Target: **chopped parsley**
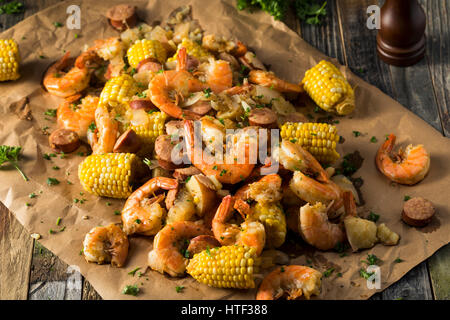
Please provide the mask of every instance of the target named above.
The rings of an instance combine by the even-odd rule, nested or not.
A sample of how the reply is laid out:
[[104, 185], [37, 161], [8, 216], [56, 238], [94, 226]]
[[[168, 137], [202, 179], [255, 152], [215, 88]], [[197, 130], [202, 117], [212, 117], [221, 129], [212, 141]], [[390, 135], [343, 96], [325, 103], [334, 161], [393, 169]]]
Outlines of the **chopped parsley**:
[[122, 292], [124, 294], [130, 295], [137, 296], [140, 290], [137, 285], [126, 285]]
[[34, 198], [38, 196], [33, 192], [34, 193], [30, 193], [29, 196], [29, 198]]
[[47, 178], [47, 182], [46, 180], [47, 185], [51, 186], [53, 185], [57, 185], [61, 182], [58, 179], [54, 178]]
[[411, 197], [407, 195], [404, 196], [404, 201], [407, 201], [411, 199]]
[[181, 293], [182, 291], [185, 287], [183, 286], [176, 286], [175, 289], [177, 293]]
[[44, 115], [49, 116], [56, 117], [57, 111], [57, 109], [47, 109], [44, 113]]
[[8, 162], [19, 172], [25, 181], [28, 181], [29, 179], [19, 167], [18, 164], [19, 159], [22, 148], [20, 147], [2, 145], [4, 146], [0, 146], [0, 166]]
[[209, 88], [205, 89], [203, 91], [205, 97], [208, 98], [211, 96], [211, 89]]
[[146, 158], [145, 157], [143, 161], [144, 163], [144, 164], [148, 165], [146, 166], [151, 166], [152, 165], [152, 161], [150, 159]]
[[371, 272], [371, 273], [366, 271], [364, 268], [361, 268], [359, 272], [360, 276], [365, 279], [369, 279], [374, 273], [375, 272]]
[[57, 166], [53, 166], [52, 169], [57, 170], [59, 170], [61, 168]]
[[285, 272], [285, 270], [284, 266], [281, 266], [280, 268], [280, 272]]
[[118, 210], [115, 210], [114, 213], [114, 215], [119, 215], [122, 213]]
[[370, 140], [371, 143], [377, 143], [378, 141], [376, 137], [374, 135]]
[[357, 131], [352, 131], [355, 138], [356, 137], [361, 136], [361, 132]]
[[136, 219], [135, 222], [135, 223], [140, 224], [141, 224], [142, 221], [140, 219]]
[[329, 269], [324, 272], [323, 271], [323, 276], [325, 277], [329, 277], [335, 270], [336, 269], [332, 267], [332, 268]]
[[365, 263], [369, 265], [375, 265], [379, 262], [381, 262], [381, 261], [376, 255], [372, 254], [368, 254], [367, 259], [368, 260], [362, 260], [361, 262]]
[[137, 271], [141, 269], [141, 267], [138, 267], [128, 273], [128, 275], [130, 275], [134, 276]]
[[53, 25], [58, 28], [63, 26], [63, 24], [59, 22], [54, 22]]
[[394, 263], [400, 263], [405, 261], [399, 258], [398, 258], [394, 260]]
[[56, 221], [56, 225], [59, 226], [62, 219], [61, 217], [58, 217]]
[[92, 132], [94, 132], [97, 128], [95, 123], [94, 121], [89, 125], [88, 129]]
[[371, 212], [369, 213], [368, 220], [372, 221], [376, 223], [379, 219], [380, 217], [381, 216], [371, 211]]

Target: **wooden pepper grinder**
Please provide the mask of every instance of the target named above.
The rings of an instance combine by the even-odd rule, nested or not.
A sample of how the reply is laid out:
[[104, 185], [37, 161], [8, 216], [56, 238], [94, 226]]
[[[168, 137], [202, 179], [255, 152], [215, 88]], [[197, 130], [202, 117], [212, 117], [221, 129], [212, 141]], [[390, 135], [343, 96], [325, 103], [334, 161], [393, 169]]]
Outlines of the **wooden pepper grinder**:
[[424, 57], [426, 44], [425, 38], [426, 18], [424, 11], [417, 0], [387, 0], [381, 10], [381, 27], [377, 35], [377, 50], [379, 57], [387, 63], [392, 65], [404, 67], [412, 65], [418, 62]]

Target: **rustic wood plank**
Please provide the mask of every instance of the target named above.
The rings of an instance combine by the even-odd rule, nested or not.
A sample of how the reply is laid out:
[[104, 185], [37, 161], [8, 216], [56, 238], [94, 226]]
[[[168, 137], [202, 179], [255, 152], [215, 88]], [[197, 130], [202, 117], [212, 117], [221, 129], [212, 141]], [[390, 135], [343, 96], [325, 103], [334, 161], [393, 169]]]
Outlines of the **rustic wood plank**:
[[430, 75], [427, 61], [427, 57], [426, 57], [416, 65], [405, 68], [390, 66], [393, 86], [395, 93], [396, 100], [420, 117], [437, 130], [442, 132], [442, 128], [437, 101], [434, 92], [432, 81]]
[[321, 25], [310, 25], [304, 22], [301, 23], [302, 36], [304, 40], [311, 44], [329, 56], [337, 59], [342, 64], [346, 64], [342, 41], [340, 33], [336, 1], [327, 1], [327, 16], [324, 17]]
[[447, 245], [439, 250], [428, 260], [428, 264], [431, 281], [434, 295], [436, 300], [450, 300], [450, 245]]
[[[421, 116], [439, 128], [439, 121], [437, 117], [436, 101], [430, 93], [432, 89], [429, 77], [426, 73], [427, 66], [425, 62], [416, 67], [416, 72], [420, 71], [423, 79], [428, 79], [428, 94], [423, 97], [423, 103], [419, 107], [415, 107], [417, 97], [413, 91], [421, 85], [420, 81], [411, 85], [411, 78], [414, 74], [412, 69], [404, 70], [388, 66], [378, 58], [376, 51], [376, 30], [369, 30], [366, 26], [367, 15], [366, 11], [368, 6], [373, 4], [373, 1], [367, 0], [361, 1], [350, 0], [337, 2], [337, 11], [339, 15], [339, 24], [341, 32], [346, 62], [351, 69], [367, 81], [380, 89], [395, 99], [406, 105], [410, 105], [413, 112], [420, 112], [419, 116]], [[426, 263], [422, 263], [407, 274], [399, 281], [382, 292], [381, 299], [388, 300], [400, 298], [405, 299], [433, 299]], [[434, 102], [434, 115], [425, 105]]]
[[33, 252], [33, 257], [31, 266], [29, 299], [34, 300], [81, 300], [82, 294], [82, 277], [75, 266], [69, 266], [40, 244], [37, 240]]
[[2, 203], [0, 203], [0, 300], [22, 300], [27, 299], [28, 286], [30, 273], [29, 273], [31, 262], [31, 256], [33, 245], [33, 240], [29, 234]]
[[102, 298], [93, 287], [87, 280], [84, 280], [83, 283], [82, 300], [102, 300]]
[[434, 87], [434, 92], [436, 96], [444, 133], [448, 137], [450, 137], [450, 79], [449, 75], [450, 69], [450, 39], [449, 35], [450, 15], [450, 0], [438, 1], [431, 1], [419, 0], [425, 10], [427, 15], [427, 27], [426, 31], [427, 37], [427, 53], [430, 70], [430, 74]]
[[422, 262], [422, 263], [415, 267], [402, 278], [397, 282], [392, 285], [382, 292], [382, 300], [432, 300], [433, 296], [430, 283], [427, 269], [426, 262]]
[[370, 0], [348, 0], [344, 1], [336, 1], [339, 20], [340, 32], [342, 36], [345, 61], [349, 68], [355, 73], [393, 98], [394, 94], [392, 87], [392, 82], [390, 76], [389, 67], [378, 58], [376, 52], [376, 30], [369, 30], [366, 26], [367, 15], [366, 12], [368, 6], [374, 3]]

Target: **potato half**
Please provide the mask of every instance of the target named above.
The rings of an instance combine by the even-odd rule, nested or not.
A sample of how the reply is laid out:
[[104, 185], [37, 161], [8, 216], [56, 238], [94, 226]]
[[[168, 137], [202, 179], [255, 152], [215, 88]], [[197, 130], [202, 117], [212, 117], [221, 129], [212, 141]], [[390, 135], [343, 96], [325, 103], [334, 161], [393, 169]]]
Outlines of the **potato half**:
[[354, 252], [358, 251], [360, 249], [364, 249], [373, 247], [378, 240], [377, 235], [377, 227], [375, 223], [369, 220], [364, 219], [356, 217], [347, 217], [344, 221], [345, 228], [348, 240]]
[[186, 188], [192, 196], [196, 209], [198, 217], [203, 217], [205, 213], [213, 208], [216, 203], [216, 190], [214, 185], [209, 178], [201, 174], [192, 176], [186, 184]]

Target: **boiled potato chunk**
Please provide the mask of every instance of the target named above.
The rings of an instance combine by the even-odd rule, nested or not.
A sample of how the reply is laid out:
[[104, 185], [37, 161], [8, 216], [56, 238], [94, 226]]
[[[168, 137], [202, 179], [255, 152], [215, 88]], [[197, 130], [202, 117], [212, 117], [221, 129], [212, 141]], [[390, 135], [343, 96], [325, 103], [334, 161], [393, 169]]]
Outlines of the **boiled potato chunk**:
[[378, 226], [377, 231], [377, 236], [384, 245], [394, 245], [398, 244], [399, 238], [400, 238], [398, 234], [392, 231], [383, 223]]
[[203, 217], [205, 213], [213, 208], [216, 203], [216, 194], [215, 187], [211, 180], [202, 174], [198, 174], [191, 177], [186, 184], [186, 188], [190, 193], [192, 195], [197, 214], [199, 217]]
[[173, 206], [169, 210], [167, 216], [166, 223], [169, 224], [179, 221], [192, 221], [196, 213], [196, 209], [194, 204], [193, 199], [189, 191], [184, 188], [182, 188], [176, 196]]
[[369, 220], [364, 219], [356, 217], [347, 217], [344, 221], [345, 228], [348, 240], [354, 252], [358, 251], [360, 249], [364, 249], [373, 247], [378, 240], [377, 235], [377, 227], [375, 223]]

